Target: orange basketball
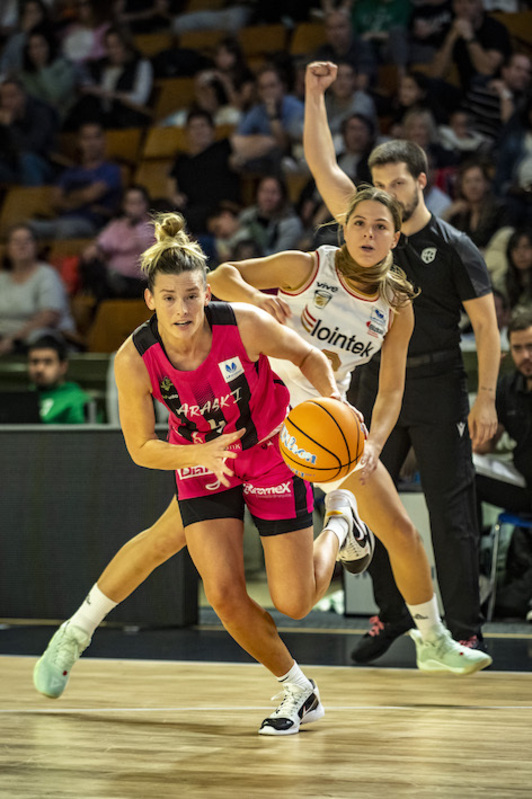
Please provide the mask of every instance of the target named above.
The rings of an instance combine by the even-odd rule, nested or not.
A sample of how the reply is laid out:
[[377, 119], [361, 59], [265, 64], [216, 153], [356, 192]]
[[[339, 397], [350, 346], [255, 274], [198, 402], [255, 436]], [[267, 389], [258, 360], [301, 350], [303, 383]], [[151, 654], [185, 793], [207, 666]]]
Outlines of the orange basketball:
[[304, 479], [312, 482], [323, 483], [331, 482], [345, 477], [357, 464], [364, 452], [365, 435], [363, 427], [358, 417], [348, 405], [338, 400], [330, 398], [319, 398], [305, 401], [293, 408], [286, 418], [280, 433], [280, 449], [284, 460], [291, 470]]

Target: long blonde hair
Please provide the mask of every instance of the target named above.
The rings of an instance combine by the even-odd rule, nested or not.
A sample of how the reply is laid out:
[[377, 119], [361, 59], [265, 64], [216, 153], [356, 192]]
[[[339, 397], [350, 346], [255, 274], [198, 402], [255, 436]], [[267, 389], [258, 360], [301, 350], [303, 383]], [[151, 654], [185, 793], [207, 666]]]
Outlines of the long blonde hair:
[[206, 257], [199, 245], [190, 239], [186, 231], [186, 225], [184, 217], [178, 213], [159, 213], [153, 219], [156, 242], [141, 255], [141, 271], [146, 275], [149, 289], [153, 290], [155, 280], [157, 273], [170, 274], [179, 274], [189, 271], [201, 271], [206, 286]]
[[[389, 252], [381, 261], [371, 267], [362, 267], [350, 255], [344, 242], [336, 254], [336, 266], [343, 276], [362, 286], [370, 293], [379, 293], [392, 308], [396, 310], [406, 305], [420, 293], [410, 282], [403, 271], [393, 261], [393, 251]], [[401, 230], [402, 214], [400, 205], [393, 197], [383, 190], [369, 186], [358, 190], [351, 200], [345, 215], [345, 226], [360, 203], [367, 201], [374, 201], [383, 204], [390, 212], [393, 220], [395, 233]]]

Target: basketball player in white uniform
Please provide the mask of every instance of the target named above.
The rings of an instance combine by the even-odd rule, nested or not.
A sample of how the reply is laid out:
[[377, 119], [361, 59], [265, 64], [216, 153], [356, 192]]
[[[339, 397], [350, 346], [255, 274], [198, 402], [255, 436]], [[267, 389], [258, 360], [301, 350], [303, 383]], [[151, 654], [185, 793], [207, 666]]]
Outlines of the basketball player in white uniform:
[[[472, 651], [453, 640], [441, 621], [426, 555], [419, 535], [406, 513], [392, 480], [379, 459], [379, 455], [399, 415], [404, 387], [407, 348], [413, 328], [412, 299], [416, 293], [402, 271], [393, 267], [392, 251], [398, 241], [401, 222], [400, 211], [391, 196], [377, 189], [369, 188], [358, 192], [349, 203], [343, 228], [345, 243], [341, 248], [324, 246], [311, 253], [290, 251], [262, 258], [222, 265], [208, 276], [214, 296], [232, 302], [248, 302], [266, 310], [324, 352], [331, 361], [339, 389], [345, 395], [353, 369], [369, 360], [377, 351], [381, 351], [379, 389], [373, 411], [371, 428], [359, 466], [340, 482], [320, 485], [326, 494], [325, 529], [349, 528], [351, 541], [353, 525], [357, 523], [357, 504], [360, 515], [387, 548], [396, 581], [418, 629], [412, 636], [416, 644], [418, 668], [427, 671], [451, 671], [458, 674], [470, 673], [491, 665], [491, 658], [483, 652], [470, 659]], [[272, 366], [289, 387], [292, 405], [317, 396], [313, 388], [284, 365], [275, 361]], [[349, 559], [360, 557], [355, 546], [341, 549], [338, 557], [349, 568]], [[265, 294], [262, 290], [278, 288], [278, 295]]]

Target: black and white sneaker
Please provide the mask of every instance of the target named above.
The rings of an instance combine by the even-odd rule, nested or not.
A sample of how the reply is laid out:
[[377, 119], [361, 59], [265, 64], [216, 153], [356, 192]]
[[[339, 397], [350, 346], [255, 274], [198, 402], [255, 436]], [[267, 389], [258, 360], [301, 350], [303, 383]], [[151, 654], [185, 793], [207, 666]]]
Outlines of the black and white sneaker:
[[342, 489], [337, 489], [326, 495], [325, 500], [326, 511], [324, 525], [326, 529], [329, 518], [333, 516], [342, 516], [348, 524], [348, 531], [347, 536], [338, 553], [337, 560], [341, 562], [346, 570], [354, 574], [359, 574], [365, 572], [372, 560], [375, 544], [373, 533], [365, 523], [359, 518], [356, 500], [352, 492]]
[[300, 725], [316, 721], [323, 717], [325, 712], [321, 703], [318, 689], [314, 681], [310, 680], [311, 688], [306, 690], [292, 683], [284, 683], [283, 692], [274, 696], [273, 701], [283, 695], [282, 702], [271, 715], [263, 721], [259, 730], [259, 734], [268, 735], [287, 735], [299, 733]]

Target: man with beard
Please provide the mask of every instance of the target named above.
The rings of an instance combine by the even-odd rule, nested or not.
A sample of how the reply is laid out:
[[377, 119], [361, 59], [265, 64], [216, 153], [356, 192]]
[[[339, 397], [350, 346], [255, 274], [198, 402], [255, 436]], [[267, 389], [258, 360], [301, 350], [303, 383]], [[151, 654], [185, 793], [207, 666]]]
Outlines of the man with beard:
[[[488, 271], [480, 254], [468, 237], [435, 217], [427, 210], [423, 196], [428, 166], [425, 153], [417, 144], [403, 140], [392, 140], [375, 147], [368, 160], [374, 184], [398, 199], [403, 211], [402, 235], [393, 257], [421, 293], [414, 301], [415, 325], [408, 352], [405, 390], [399, 419], [380, 456], [395, 482], [410, 448], [414, 449], [429, 513], [435, 560], [447, 625], [454, 638], [471, 647], [483, 649], [479, 592], [478, 533], [472, 448], [491, 438], [496, 432], [495, 392], [500, 356], [500, 342]], [[326, 115], [324, 92], [336, 77], [336, 66], [329, 62], [312, 64], [307, 68], [304, 137], [305, 155], [319, 191], [334, 217], [339, 216], [356, 187], [337, 164]], [[393, 641], [414, 624], [396, 587], [386, 550], [379, 542], [370, 569], [379, 616], [373, 617], [371, 630], [361, 640], [351, 655], [357, 663], [369, 662], [385, 653]], [[468, 316], [475, 335], [478, 360], [478, 396], [469, 411], [467, 380], [460, 351], [460, 321], [463, 308]], [[369, 425], [378, 385], [379, 358], [374, 358], [362, 371], [354, 401]]]

